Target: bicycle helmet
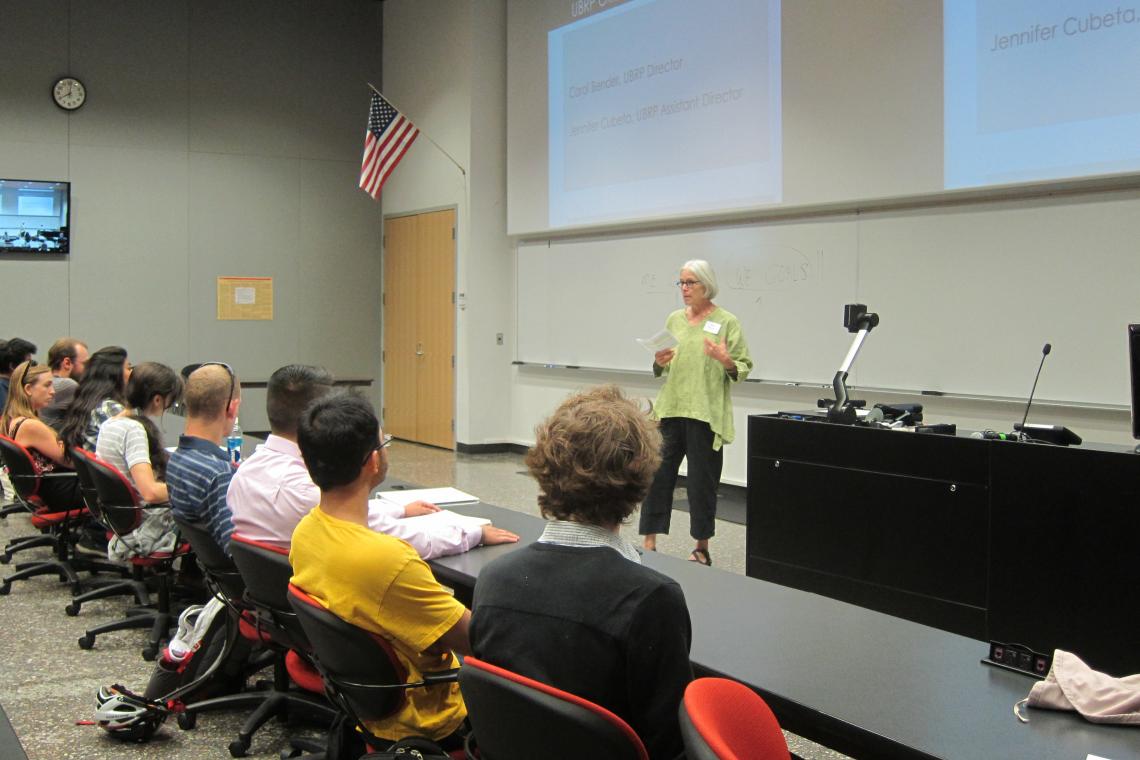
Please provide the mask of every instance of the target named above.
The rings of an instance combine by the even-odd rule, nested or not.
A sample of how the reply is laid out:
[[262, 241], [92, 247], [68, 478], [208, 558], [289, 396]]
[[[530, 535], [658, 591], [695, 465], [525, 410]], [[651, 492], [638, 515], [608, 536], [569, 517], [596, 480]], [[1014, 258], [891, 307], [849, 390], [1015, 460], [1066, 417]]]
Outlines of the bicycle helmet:
[[160, 703], [148, 700], [131, 692], [121, 685], [116, 684], [108, 687], [100, 687], [97, 697], [95, 720], [98, 725], [114, 736], [124, 740], [142, 742], [147, 741], [164, 722], [167, 714], [166, 708]]

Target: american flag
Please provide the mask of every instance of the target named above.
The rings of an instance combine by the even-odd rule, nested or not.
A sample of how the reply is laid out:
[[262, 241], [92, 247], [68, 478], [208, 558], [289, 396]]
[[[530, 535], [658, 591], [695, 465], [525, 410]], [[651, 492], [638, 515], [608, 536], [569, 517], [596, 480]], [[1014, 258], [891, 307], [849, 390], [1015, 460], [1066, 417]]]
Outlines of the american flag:
[[360, 181], [359, 186], [375, 199], [379, 198], [381, 187], [419, 134], [418, 128], [379, 94], [375, 92], [371, 98]]

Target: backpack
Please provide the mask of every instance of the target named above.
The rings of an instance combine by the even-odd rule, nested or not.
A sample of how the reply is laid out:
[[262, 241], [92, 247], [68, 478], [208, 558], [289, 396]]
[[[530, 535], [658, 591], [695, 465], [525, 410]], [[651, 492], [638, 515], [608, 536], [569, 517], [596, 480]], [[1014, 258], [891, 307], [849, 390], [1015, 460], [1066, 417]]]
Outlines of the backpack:
[[[225, 604], [212, 597], [205, 605], [195, 605], [185, 609], [179, 619], [178, 632], [163, 649], [144, 693], [144, 698], [165, 702], [172, 711], [179, 712], [182, 705], [225, 694], [235, 693], [243, 688], [247, 677], [246, 667], [252, 645], [236, 633], [236, 622], [225, 610]], [[227, 650], [227, 641], [232, 637], [233, 641]]]

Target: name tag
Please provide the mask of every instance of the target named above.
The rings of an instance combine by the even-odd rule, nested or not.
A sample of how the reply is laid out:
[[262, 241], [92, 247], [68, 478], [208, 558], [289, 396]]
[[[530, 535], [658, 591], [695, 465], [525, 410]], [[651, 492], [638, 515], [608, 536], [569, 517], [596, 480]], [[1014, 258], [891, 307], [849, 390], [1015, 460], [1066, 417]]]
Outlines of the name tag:
[[718, 335], [722, 327], [721, 323], [718, 323], [710, 320], [705, 322], [704, 327], [704, 331], [713, 335]]

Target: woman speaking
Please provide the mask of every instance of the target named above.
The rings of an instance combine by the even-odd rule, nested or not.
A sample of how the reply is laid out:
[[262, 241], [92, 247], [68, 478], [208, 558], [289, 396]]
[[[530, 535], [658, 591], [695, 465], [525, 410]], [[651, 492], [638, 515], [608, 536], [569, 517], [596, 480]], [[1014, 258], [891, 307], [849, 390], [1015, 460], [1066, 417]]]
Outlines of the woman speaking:
[[753, 366], [737, 317], [712, 302], [718, 291], [715, 274], [706, 260], [690, 260], [683, 265], [678, 283], [686, 307], [669, 315], [665, 328], [677, 341], [677, 346], [656, 352], [653, 368], [655, 376], [666, 376], [654, 406], [663, 438], [662, 460], [641, 510], [639, 530], [646, 550], [656, 550], [656, 535], [669, 532], [674, 489], [681, 460], [688, 459], [687, 489], [690, 512], [690, 534], [697, 542], [689, 560], [710, 566], [709, 539], [714, 535], [717, 493], [723, 462], [722, 445], [734, 440], [734, 427], [729, 384], [744, 380]]

